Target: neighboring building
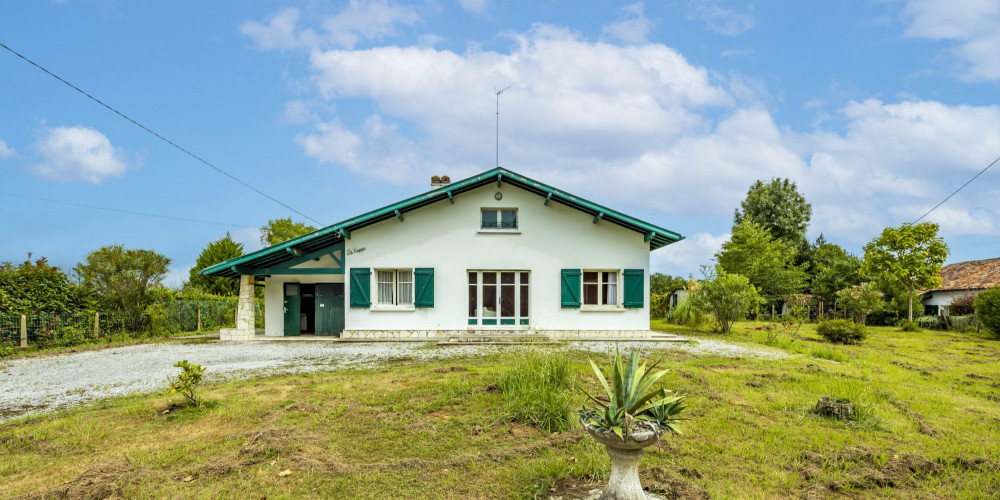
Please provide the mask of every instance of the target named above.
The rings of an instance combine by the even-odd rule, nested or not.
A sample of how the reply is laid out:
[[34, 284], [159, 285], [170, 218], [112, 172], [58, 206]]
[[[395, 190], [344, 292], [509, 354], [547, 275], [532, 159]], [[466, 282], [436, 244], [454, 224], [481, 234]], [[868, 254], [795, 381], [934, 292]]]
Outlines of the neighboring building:
[[976, 294], [980, 291], [995, 287], [1000, 283], [1000, 258], [970, 261], [947, 265], [941, 269], [942, 282], [938, 288], [922, 292], [922, 301], [925, 315], [935, 315], [948, 314], [948, 306], [958, 297], [968, 294]]
[[690, 291], [685, 289], [678, 289], [673, 292], [670, 296], [669, 301], [669, 308], [672, 309], [676, 308], [680, 303], [686, 300], [690, 297]]
[[683, 236], [500, 168], [451, 184], [437, 178], [440, 188], [200, 271], [204, 275], [241, 278], [241, 297], [236, 329], [223, 331], [222, 339], [241, 340], [253, 337], [253, 281], [263, 279], [265, 286], [265, 335], [276, 336], [310, 333], [357, 338], [408, 338], [441, 337], [485, 330], [543, 332], [556, 338], [648, 336], [649, 332], [649, 252], [681, 240]]

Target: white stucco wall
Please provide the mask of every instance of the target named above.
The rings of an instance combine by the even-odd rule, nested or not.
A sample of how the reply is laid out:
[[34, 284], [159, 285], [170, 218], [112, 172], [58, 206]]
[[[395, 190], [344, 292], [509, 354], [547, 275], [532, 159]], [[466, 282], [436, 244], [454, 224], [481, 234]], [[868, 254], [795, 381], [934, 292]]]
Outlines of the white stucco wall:
[[[641, 234], [602, 220], [594, 225], [592, 216], [555, 202], [544, 205], [544, 198], [507, 184], [499, 188], [494, 184], [455, 196], [455, 204], [444, 201], [404, 214], [404, 222], [394, 218], [352, 232], [352, 238], [346, 241], [345, 274], [326, 276], [275, 276], [266, 280], [266, 331], [268, 335], [282, 335], [282, 282], [342, 282], [353, 268], [402, 268], [433, 267], [435, 271], [435, 300], [433, 308], [391, 312], [349, 307], [350, 285], [345, 286], [346, 330], [468, 330], [467, 270], [530, 270], [530, 328], [542, 330], [649, 330], [649, 304], [646, 296], [643, 308], [596, 312], [561, 308], [561, 269], [644, 269], [644, 297], [649, 291], [649, 246]], [[480, 232], [480, 210], [485, 207], [518, 208], [519, 234]], [[499, 202], [493, 198], [497, 190], [504, 196]], [[619, 301], [624, 294], [624, 285], [619, 283]], [[377, 288], [373, 280], [370, 292], [375, 296]]]
[[[975, 291], [961, 290], [957, 291], [938, 291], [932, 292], [930, 298], [923, 298], [920, 303], [925, 306], [930, 305], [935, 305], [945, 309], [947, 315], [947, 307], [957, 298], [971, 293], [975, 294]], [[922, 310], [917, 312], [922, 314]]]

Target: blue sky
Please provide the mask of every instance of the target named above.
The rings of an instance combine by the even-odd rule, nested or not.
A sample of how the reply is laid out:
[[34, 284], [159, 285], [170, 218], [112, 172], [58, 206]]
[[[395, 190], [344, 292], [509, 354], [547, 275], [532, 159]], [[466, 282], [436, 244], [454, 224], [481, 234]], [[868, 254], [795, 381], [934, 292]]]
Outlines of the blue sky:
[[[652, 254], [653, 270], [685, 275], [697, 271], [728, 237], [733, 211], [754, 179], [793, 178], [815, 207], [810, 236], [823, 235], [855, 252], [884, 227], [915, 219], [999, 155], [1000, 3], [986, 0], [901, 0], [825, 2], [649, 1], [639, 3], [469, 0], [408, 3], [385, 0], [336, 2], [165, 2], [99, 0], [11, 3], [0, 18], [0, 40], [206, 159], [309, 216], [329, 224], [426, 190], [430, 174], [448, 174], [457, 179], [494, 166], [494, 88], [513, 85], [501, 102], [501, 162], [503, 166], [680, 232], [689, 239]], [[259, 247], [256, 229], [270, 218], [298, 216], [191, 159], [6, 52], [0, 51], [0, 220], [4, 220], [0, 260], [22, 261], [28, 251], [68, 268], [99, 246], [112, 243], [157, 250], [173, 259], [170, 284], [178, 284], [205, 245], [229, 231], [250, 250]], [[952, 249], [950, 261], [997, 257], [1000, 171], [991, 170], [932, 215]], [[13, 197], [8, 193], [230, 224], [234, 227], [150, 218]]]

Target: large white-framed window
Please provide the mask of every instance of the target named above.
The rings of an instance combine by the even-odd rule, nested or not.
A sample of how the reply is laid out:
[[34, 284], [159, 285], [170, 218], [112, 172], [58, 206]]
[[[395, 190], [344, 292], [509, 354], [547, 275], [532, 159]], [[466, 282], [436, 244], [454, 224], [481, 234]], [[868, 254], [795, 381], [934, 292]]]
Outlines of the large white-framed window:
[[522, 327], [529, 325], [530, 283], [530, 272], [520, 270], [480, 271], [468, 270], [468, 324], [473, 326], [494, 327]]
[[378, 309], [397, 309], [408, 310], [414, 308], [413, 268], [402, 268], [400, 269], [375, 269], [376, 292], [373, 308]]
[[620, 270], [585, 270], [583, 272], [583, 308], [621, 308], [619, 288], [620, 278]]
[[491, 208], [481, 208], [481, 223], [480, 230], [489, 231], [501, 231], [516, 232], [519, 228], [518, 212], [517, 208]]

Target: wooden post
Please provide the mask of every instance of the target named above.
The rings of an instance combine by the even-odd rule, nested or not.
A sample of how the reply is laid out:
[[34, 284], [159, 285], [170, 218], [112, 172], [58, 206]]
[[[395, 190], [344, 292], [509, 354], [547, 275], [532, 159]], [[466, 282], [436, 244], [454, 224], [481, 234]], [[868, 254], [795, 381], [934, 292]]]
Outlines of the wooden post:
[[197, 311], [197, 324], [196, 331], [201, 331], [202, 329], [202, 322], [200, 306], [199, 304], [196, 309]]
[[821, 320], [823, 316], [823, 301], [821, 300], [818, 305], [818, 320]]
[[94, 322], [93, 329], [94, 337], [95, 339], [99, 338], [100, 325], [99, 324], [99, 313], [95, 311], [94, 318]]
[[25, 315], [20, 315], [20, 347], [24, 348], [28, 347], [27, 330], [27, 323]]

